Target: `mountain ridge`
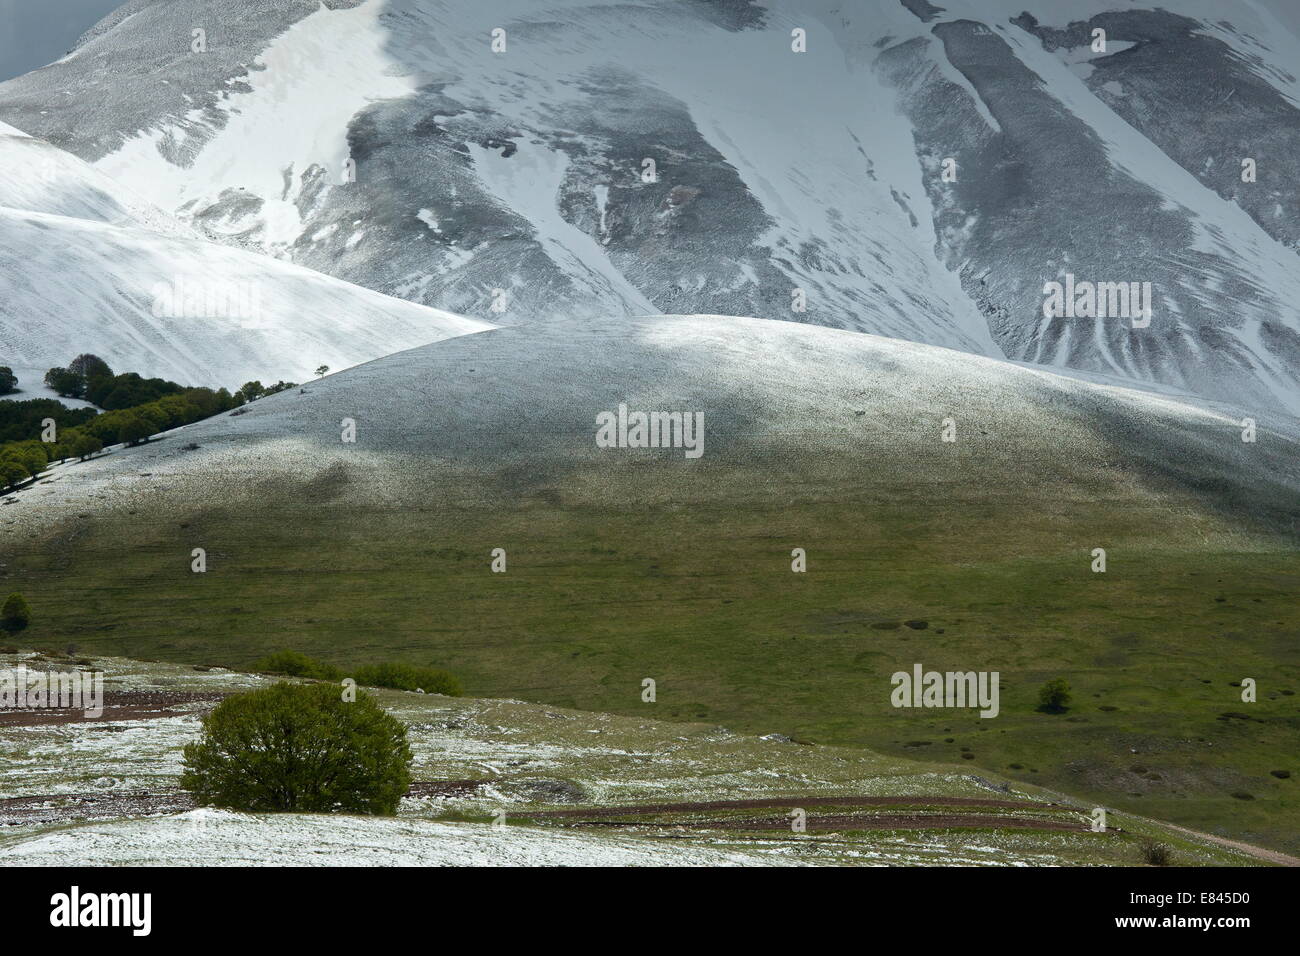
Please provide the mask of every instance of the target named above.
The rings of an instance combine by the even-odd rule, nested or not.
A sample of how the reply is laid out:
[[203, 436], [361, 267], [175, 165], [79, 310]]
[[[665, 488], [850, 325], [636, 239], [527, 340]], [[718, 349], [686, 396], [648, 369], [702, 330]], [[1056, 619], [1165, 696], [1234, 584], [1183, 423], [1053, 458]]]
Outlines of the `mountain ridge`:
[[[1284, 131], [1300, 128], [1300, 87], [1284, 66], [1300, 44], [1261, 4], [1241, 3], [1226, 17], [1208, 0], [1115, 12], [1105, 0], [961, 0], [941, 5], [874, 0], [848, 11], [834, 2], [625, 3], [555, 0], [543, 16], [522, 0], [477, 4], [436, 0], [276, 0], [244, 18], [218, 5], [133, 0], [59, 63], [0, 85], [0, 118], [73, 150], [211, 238], [278, 256], [387, 294], [500, 323], [644, 313], [734, 314], [807, 321], [1171, 387], [1268, 410], [1300, 411], [1300, 334], [1293, 226], [1299, 179]], [[1157, 299], [1152, 327], [1136, 330], [1126, 318], [1044, 319], [1042, 286], [1071, 272], [1093, 281], [1150, 280]], [[1234, 107], [1188, 138], [1178, 134], [1199, 106], [1233, 90]], [[1258, 162], [1259, 182], [1228, 184], [1246, 145]], [[205, 23], [205, 54], [190, 54], [191, 31]], [[1098, 54], [1087, 47], [1099, 27], [1111, 45]], [[505, 30], [505, 50], [493, 53], [494, 28]], [[103, 75], [123, 93], [104, 101]], [[53, 95], [69, 104], [56, 113], [45, 108]], [[326, 68], [327, 50], [350, 50]]]

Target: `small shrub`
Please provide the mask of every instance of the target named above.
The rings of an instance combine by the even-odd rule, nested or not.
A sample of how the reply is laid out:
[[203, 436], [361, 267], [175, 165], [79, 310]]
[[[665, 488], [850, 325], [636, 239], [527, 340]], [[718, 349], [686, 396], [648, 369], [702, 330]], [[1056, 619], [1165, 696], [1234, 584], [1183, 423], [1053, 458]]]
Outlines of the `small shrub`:
[[463, 691], [459, 681], [455, 676], [444, 670], [398, 662], [391, 662], [364, 666], [356, 669], [351, 676], [361, 685], [409, 691], [421, 690], [427, 693], [434, 693], [450, 696], [461, 696]]
[[0, 609], [0, 623], [8, 630], [15, 631], [27, 627], [30, 622], [31, 616], [30, 607], [21, 593], [15, 592], [9, 595]]
[[251, 669], [256, 672], [330, 681], [338, 680], [342, 676], [339, 670], [332, 665], [320, 662], [302, 653], [291, 650], [281, 650], [259, 659], [251, 665]]
[[1071, 692], [1069, 683], [1064, 678], [1056, 678], [1044, 684], [1039, 693], [1039, 710], [1044, 712], [1059, 713], [1065, 711], [1071, 699]]
[[353, 702], [344, 701], [339, 687], [328, 684], [280, 684], [227, 698], [203, 719], [203, 738], [184, 747], [184, 769], [180, 782], [199, 804], [248, 812], [334, 812], [392, 816], [410, 784], [411, 751], [406, 738], [406, 726], [388, 714], [368, 695], [359, 692]]
[[1172, 849], [1168, 844], [1149, 841], [1142, 845], [1142, 855], [1145, 862], [1152, 866], [1171, 866], [1173, 855]]

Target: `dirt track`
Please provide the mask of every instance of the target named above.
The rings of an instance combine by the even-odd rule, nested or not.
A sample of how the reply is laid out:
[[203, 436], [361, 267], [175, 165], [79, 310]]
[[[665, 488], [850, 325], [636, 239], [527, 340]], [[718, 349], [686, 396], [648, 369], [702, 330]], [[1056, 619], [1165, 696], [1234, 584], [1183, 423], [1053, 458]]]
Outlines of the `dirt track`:
[[[849, 815], [808, 816], [805, 823], [807, 831], [927, 829], [1025, 829], [1088, 832], [1088, 824], [1008, 816], [997, 814], [898, 814], [864, 815]], [[792, 822], [788, 816], [746, 819], [723, 819], [661, 823], [654, 825], [676, 828], [739, 831], [790, 831]], [[625, 827], [635, 825], [627, 821], [584, 821], [573, 826]]]
[[774, 808], [788, 809], [821, 806], [932, 806], [993, 809], [1033, 810], [1059, 812], [1076, 812], [1074, 808], [1054, 803], [976, 798], [933, 796], [850, 796], [790, 797], [786, 798], [635, 805], [619, 807], [608, 806], [583, 809], [570, 809], [541, 811], [527, 815], [542, 818], [598, 816], [656, 815], [670, 813], [706, 813], [715, 811]]
[[1300, 867], [1300, 858], [1295, 857], [1281, 852], [1178, 826], [1171, 824], [1164, 824], [1174, 830], [1227, 847], [1239, 850], [1259, 859], [1279, 865], [1291, 867]]
[[[1089, 825], [1082, 820], [1048, 819], [979, 811], [1020, 810], [1051, 814], [1077, 814], [1078, 810], [1060, 804], [978, 798], [909, 796], [821, 796], [725, 801], [695, 802], [538, 811], [525, 816], [540, 821], [562, 821], [570, 827], [625, 827], [643, 825], [678, 828], [742, 831], [789, 831], [792, 819], [784, 813], [780, 815], [699, 817], [721, 811], [780, 809], [787, 812], [795, 808], [898, 807], [914, 808], [912, 813], [852, 813], [808, 814], [805, 821], [807, 831], [981, 828], [1089, 831]], [[915, 808], [959, 808], [970, 812], [916, 812]], [[647, 820], [641, 818], [668, 815], [685, 819]]]

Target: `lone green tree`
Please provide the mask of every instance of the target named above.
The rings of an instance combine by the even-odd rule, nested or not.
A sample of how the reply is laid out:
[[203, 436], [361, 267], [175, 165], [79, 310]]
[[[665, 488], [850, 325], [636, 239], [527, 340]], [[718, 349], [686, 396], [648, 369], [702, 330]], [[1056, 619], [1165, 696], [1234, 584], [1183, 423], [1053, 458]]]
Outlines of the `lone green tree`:
[[1040, 711], [1058, 713], [1065, 711], [1071, 699], [1071, 692], [1069, 683], [1064, 678], [1056, 678], [1044, 684], [1039, 693]]
[[14, 592], [9, 595], [0, 609], [0, 623], [7, 629], [12, 631], [24, 628], [30, 623], [31, 615], [30, 608], [26, 600], [20, 592]]
[[109, 365], [102, 359], [90, 353], [83, 353], [74, 358], [68, 367], [69, 371], [87, 381], [94, 378], [107, 377], [112, 377], [113, 373]]
[[411, 756], [405, 725], [389, 715], [365, 692], [355, 692], [355, 700], [346, 700], [339, 684], [280, 684], [225, 699], [204, 719], [202, 738], [184, 748], [184, 768], [180, 782], [199, 804], [249, 812], [330, 812], [391, 816], [409, 787]]
[[236, 401], [240, 404], [250, 403], [262, 397], [266, 394], [267, 390], [259, 380], [253, 380], [245, 383], [235, 394]]

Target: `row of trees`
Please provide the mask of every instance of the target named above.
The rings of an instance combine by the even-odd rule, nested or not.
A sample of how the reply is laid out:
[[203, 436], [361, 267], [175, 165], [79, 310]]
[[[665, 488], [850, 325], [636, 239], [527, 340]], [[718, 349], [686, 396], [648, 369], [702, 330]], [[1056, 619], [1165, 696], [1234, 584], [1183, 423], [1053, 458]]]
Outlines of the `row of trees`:
[[56, 399], [39, 398], [22, 401], [9, 399], [0, 402], [0, 444], [31, 439], [40, 436], [48, 420], [52, 420], [61, 431], [87, 423], [99, 413], [93, 408], [71, 408]]
[[[97, 413], [90, 409], [66, 410], [69, 414], [54, 412], [42, 420], [54, 422], [53, 435], [41, 435], [54, 439], [13, 441], [0, 445], [0, 482], [6, 487], [12, 487], [42, 472], [50, 462], [72, 459], [85, 460], [114, 443], [140, 444], [156, 433], [185, 425], [236, 407], [235, 399], [224, 389], [194, 388], [171, 394], [136, 407]], [[59, 427], [60, 417], [67, 421], [76, 421], [71, 427]], [[0, 402], [0, 406], [34, 404], [30, 403]], [[21, 410], [15, 417], [27, 419], [27, 410]], [[32, 430], [39, 434], [46, 431], [43, 426]]]
[[48, 459], [40, 442], [10, 443], [0, 448], [0, 483], [5, 487], [12, 487], [38, 474], [47, 467]]
[[[76, 357], [68, 366], [49, 369], [44, 378], [45, 384], [63, 397], [82, 399], [105, 410], [116, 410], [138, 407], [169, 395], [179, 394], [187, 390], [184, 386], [159, 378], [146, 379], [133, 372], [115, 374], [106, 361], [92, 354], [86, 353]], [[244, 384], [233, 396], [236, 406], [296, 387], [297, 383], [280, 381], [268, 387], [255, 380]], [[323, 375], [328, 371], [328, 366], [321, 366], [316, 373]]]
[[[136, 373], [115, 374], [106, 361], [90, 353], [82, 353], [66, 367], [55, 367], [47, 370], [43, 383], [62, 397], [84, 400], [105, 410], [116, 410], [140, 406], [167, 395], [177, 394], [186, 390], [184, 386], [159, 378], [146, 379]], [[282, 381], [268, 387], [256, 380], [245, 383], [235, 394], [236, 405], [241, 405], [295, 387], [297, 383]], [[0, 366], [0, 396], [17, 392], [18, 380], [10, 367]], [[325, 375], [330, 367], [323, 365], [316, 369], [316, 374]]]
[[280, 381], [270, 386], [263, 386], [261, 382], [256, 380], [245, 383], [234, 395], [236, 405], [241, 405], [296, 387], [298, 383]]
[[115, 374], [106, 361], [92, 354], [86, 353], [76, 357], [68, 366], [51, 368], [45, 374], [44, 383], [61, 396], [84, 400], [106, 410], [118, 410], [143, 405], [167, 395], [177, 394], [185, 390], [182, 385], [159, 378], [146, 379], [135, 373]]
[[[86, 460], [114, 443], [138, 445], [157, 433], [185, 425], [297, 386], [284, 380], [267, 387], [259, 381], [246, 382], [233, 396], [227, 389], [190, 388], [159, 378], [146, 379], [135, 373], [115, 374], [106, 361], [92, 354], [82, 353], [65, 367], [51, 368], [44, 377], [45, 384], [63, 397], [84, 400], [101, 408], [72, 408], [52, 399], [12, 400], [0, 401], [0, 487], [11, 488], [41, 473], [50, 462], [72, 459]], [[0, 394], [4, 394], [6, 383], [16, 389], [17, 379], [8, 368], [0, 367]], [[323, 376], [329, 369], [323, 365], [316, 371]]]

